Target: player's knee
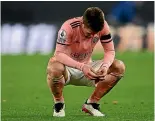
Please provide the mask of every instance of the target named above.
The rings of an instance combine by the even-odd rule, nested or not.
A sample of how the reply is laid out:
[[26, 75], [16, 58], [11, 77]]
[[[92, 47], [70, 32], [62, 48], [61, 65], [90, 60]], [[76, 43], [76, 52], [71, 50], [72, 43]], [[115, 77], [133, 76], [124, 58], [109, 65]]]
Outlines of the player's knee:
[[118, 74], [122, 74], [120, 75], [124, 74], [125, 70], [125, 64], [120, 60], [115, 59], [112, 65], [112, 72], [116, 72]]
[[65, 66], [59, 62], [53, 62], [52, 64], [48, 65], [47, 70], [47, 74], [53, 78], [58, 78], [62, 76], [65, 70]]

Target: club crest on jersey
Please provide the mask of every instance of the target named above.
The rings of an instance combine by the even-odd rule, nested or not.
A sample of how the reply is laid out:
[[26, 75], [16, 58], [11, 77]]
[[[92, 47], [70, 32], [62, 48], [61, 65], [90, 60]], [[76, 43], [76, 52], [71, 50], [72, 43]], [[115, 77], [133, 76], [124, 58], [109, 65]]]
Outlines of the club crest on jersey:
[[94, 43], [98, 42], [99, 38], [100, 37], [96, 36], [92, 39], [93, 44]]
[[66, 31], [64, 30], [60, 30], [59, 37], [57, 41], [60, 43], [65, 43], [66, 39]]

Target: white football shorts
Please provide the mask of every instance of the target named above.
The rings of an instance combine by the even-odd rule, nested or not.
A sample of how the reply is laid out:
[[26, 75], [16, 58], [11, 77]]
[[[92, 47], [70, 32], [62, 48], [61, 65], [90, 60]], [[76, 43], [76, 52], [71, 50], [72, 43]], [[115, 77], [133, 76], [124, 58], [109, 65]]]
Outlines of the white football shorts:
[[[66, 66], [67, 73], [68, 79], [69, 80], [67, 80], [65, 85], [69, 85], [82, 86], [95, 87], [95, 80], [89, 80], [84, 76], [83, 72], [77, 69]], [[94, 61], [89, 64], [93, 67], [93, 68], [95, 71], [99, 69], [102, 63], [102, 61], [100, 60], [96, 60], [98, 61]]]

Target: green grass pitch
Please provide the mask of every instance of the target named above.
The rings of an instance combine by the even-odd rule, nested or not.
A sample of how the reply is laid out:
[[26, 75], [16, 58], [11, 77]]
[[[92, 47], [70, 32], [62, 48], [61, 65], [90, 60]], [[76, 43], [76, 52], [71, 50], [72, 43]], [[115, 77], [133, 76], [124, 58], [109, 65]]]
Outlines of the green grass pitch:
[[[28, 56], [24, 55], [16, 56], [2, 56], [1, 59], [2, 63], [1, 64], [1, 85], [1, 89], [2, 93], [1, 98], [1, 113], [2, 121], [153, 121], [154, 119], [154, 76], [153, 71], [154, 67], [153, 62], [154, 53], [144, 52], [139, 52], [135, 53], [129, 52], [121, 54], [117, 52], [117, 58], [123, 60], [126, 65], [126, 72], [123, 79], [113, 88], [111, 92], [106, 95], [100, 102], [101, 106], [101, 110], [106, 114], [106, 117], [93, 117], [86, 114], [81, 111], [82, 105], [92, 92], [93, 88], [88, 87], [84, 87], [66, 86], [64, 89], [64, 94], [66, 105], [66, 117], [62, 118], [56, 118], [52, 117], [53, 108], [53, 104], [52, 97], [48, 88], [46, 81], [46, 67], [48, 60], [51, 55], [44, 56], [38, 55]], [[92, 57], [95, 59], [101, 59], [103, 54], [99, 54]], [[118, 101], [118, 104], [113, 104], [113, 101]]]

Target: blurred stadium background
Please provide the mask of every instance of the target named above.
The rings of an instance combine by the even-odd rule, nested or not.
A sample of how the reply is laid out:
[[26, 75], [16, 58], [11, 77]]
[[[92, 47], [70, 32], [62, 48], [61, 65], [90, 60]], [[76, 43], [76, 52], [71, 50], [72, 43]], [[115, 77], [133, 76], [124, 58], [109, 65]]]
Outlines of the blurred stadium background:
[[139, 51], [146, 49], [153, 52], [154, 43], [153, 39], [154, 35], [154, 3], [150, 1], [149, 2], [141, 1], [135, 2], [137, 1], [131, 2], [105, 2], [101, 1], [97, 2], [94, 1], [90, 2], [71, 2], [73, 1], [67, 2], [66, 1], [59, 3], [61, 2], [28, 2], [2, 2], [2, 30], [1, 28], [2, 34], [2, 45], [1, 54], [17, 54], [22, 53], [33, 54], [37, 52], [44, 54], [47, 54], [54, 50], [57, 33], [58, 30], [64, 21], [70, 18], [78, 16], [82, 16], [85, 9], [90, 6], [96, 6], [100, 7], [104, 11], [106, 19], [111, 26], [111, 30], [114, 37], [116, 47], [118, 51], [124, 51], [128, 50]]
[[[135, 1], [125, 2], [113, 1], [109, 2], [103, 1], [60, 1], [22, 1], [24, 2], [3, 1], [1, 5], [1, 58], [2, 94], [1, 98], [2, 104], [2, 121], [51, 121], [52, 105], [52, 98], [46, 83], [46, 65], [54, 50], [57, 34], [58, 31], [63, 22], [72, 17], [82, 16], [85, 9], [91, 6], [95, 6], [99, 7], [104, 11], [106, 20], [109, 24], [114, 40], [116, 51], [116, 57], [124, 61], [127, 68], [124, 78], [122, 80], [101, 102], [103, 109], [108, 116], [103, 121], [153, 121], [153, 111], [154, 97], [153, 93], [154, 85], [154, 12], [154, 1]], [[67, 106], [66, 113], [67, 117], [64, 119], [52, 119], [52, 121], [62, 120], [66, 121], [69, 120], [80, 121], [85, 120], [99, 121], [104, 119], [86, 117], [80, 110], [83, 103], [89, 96], [93, 89], [92, 88], [68, 86], [64, 89], [64, 93]], [[93, 59], [100, 59], [103, 57], [101, 45], [98, 43], [93, 54]]]

